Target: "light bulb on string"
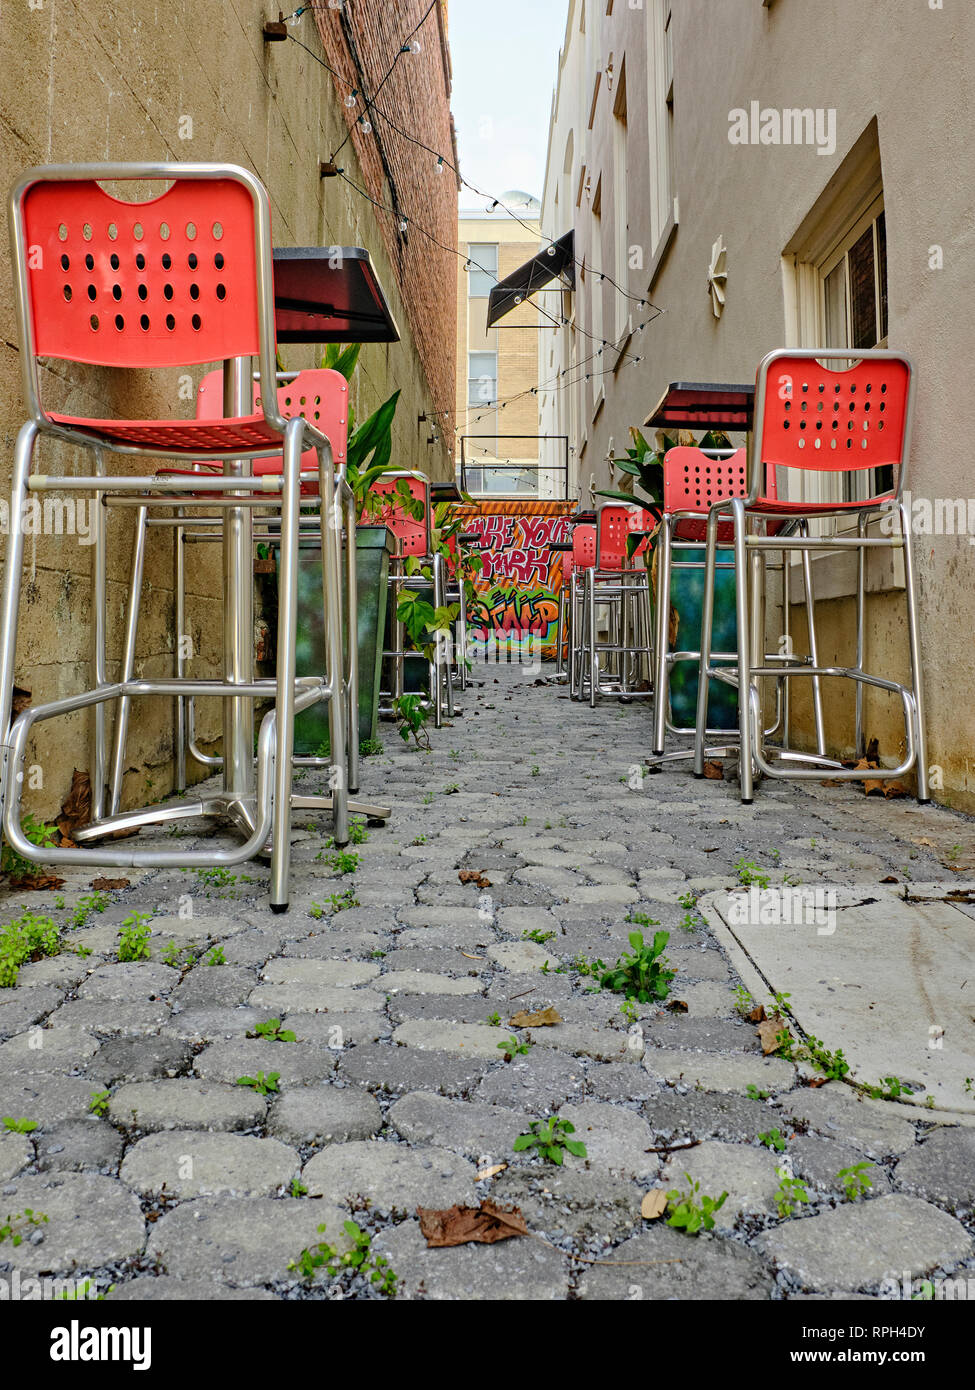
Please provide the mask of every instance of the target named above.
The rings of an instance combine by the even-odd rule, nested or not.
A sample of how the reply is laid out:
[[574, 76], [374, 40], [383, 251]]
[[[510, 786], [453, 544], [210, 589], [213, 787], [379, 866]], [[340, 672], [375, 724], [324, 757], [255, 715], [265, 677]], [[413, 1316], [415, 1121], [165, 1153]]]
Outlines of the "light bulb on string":
[[357, 104], [358, 93], [358, 89], [353, 88], [347, 95], [345, 98], [345, 106], [350, 109], [354, 108]]
[[367, 116], [363, 116], [359, 122], [362, 133], [367, 135], [372, 132], [373, 128], [371, 121], [369, 120]]

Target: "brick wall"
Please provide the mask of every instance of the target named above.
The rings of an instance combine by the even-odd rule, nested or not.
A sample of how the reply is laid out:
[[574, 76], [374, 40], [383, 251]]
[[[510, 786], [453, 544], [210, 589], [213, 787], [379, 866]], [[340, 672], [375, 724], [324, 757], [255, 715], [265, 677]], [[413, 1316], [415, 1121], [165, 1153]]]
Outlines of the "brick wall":
[[[456, 166], [450, 105], [450, 73], [446, 37], [446, 6], [426, 0], [403, 0], [392, 7], [373, 3], [315, 11], [325, 57], [336, 72], [333, 80], [348, 129], [348, 140], [334, 162], [348, 174], [350, 148], [355, 152], [365, 194], [390, 211], [374, 210], [390, 263], [394, 265], [413, 335], [441, 420], [441, 434], [453, 447], [456, 314], [456, 179], [446, 164], [438, 168], [438, 155]], [[421, 52], [400, 53], [404, 41], [415, 29]], [[353, 90], [359, 93], [354, 109], [344, 103]], [[373, 129], [365, 134], [358, 119], [365, 115]], [[364, 98], [377, 97], [370, 110]]]

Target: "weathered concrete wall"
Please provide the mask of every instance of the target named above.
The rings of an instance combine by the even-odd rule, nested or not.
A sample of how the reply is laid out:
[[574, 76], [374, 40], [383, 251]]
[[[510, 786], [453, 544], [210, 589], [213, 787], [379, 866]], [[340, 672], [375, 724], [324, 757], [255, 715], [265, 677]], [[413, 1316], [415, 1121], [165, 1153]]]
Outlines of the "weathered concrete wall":
[[[627, 283], [631, 292], [646, 293], [667, 312], [622, 347], [644, 358], [605, 374], [605, 403], [598, 405], [594, 382], [576, 387], [561, 403], [574, 422], [580, 486], [607, 484], [605, 456], [610, 436], [620, 449], [629, 426], [640, 423], [671, 380], [750, 381], [766, 351], [800, 341], [793, 313], [790, 258], [802, 227], [865, 132], [876, 122], [887, 227], [890, 345], [912, 355], [919, 377], [910, 488], [918, 498], [969, 497], [972, 493], [964, 441], [971, 431], [975, 346], [967, 300], [975, 269], [967, 145], [975, 102], [975, 77], [967, 57], [975, 40], [975, 7], [875, 0], [774, 0], [768, 7], [755, 0], [649, 0], [638, 10], [589, 2], [583, 33], [581, 0], [572, 0], [561, 62], [543, 213], [543, 231], [558, 235], [575, 222], [581, 256], [597, 254], [583, 168], [594, 192], [602, 177], [602, 253], [613, 265], [613, 112], [604, 72], [611, 53], [617, 78], [625, 56], [628, 104], [627, 242], [643, 252]], [[975, 603], [975, 571], [967, 535], [921, 535], [916, 540], [931, 761], [942, 770], [941, 799], [975, 810], [975, 707], [971, 699], [971, 626]], [[648, 36], [660, 9], [673, 8], [673, 163], [679, 222], [666, 250], [654, 243], [659, 219], [650, 175], [656, 160], [648, 123]], [[764, 108], [835, 109], [836, 151], [821, 154], [811, 145], [732, 145], [728, 115], [754, 101]], [[875, 671], [905, 671], [906, 627], [900, 590], [888, 587], [868, 610]], [[852, 600], [835, 588], [836, 565], [817, 561], [820, 592], [836, 594], [820, 607], [822, 646], [847, 661], [852, 655]], [[868, 702], [870, 729], [889, 758], [899, 756], [900, 709], [872, 698]], [[712, 312], [707, 280], [712, 245], [722, 235], [728, 250], [727, 306], [719, 321]], [[591, 296], [582, 288], [576, 296], [578, 322], [593, 331]], [[834, 721], [835, 747], [848, 749], [851, 725]], [[943, 269], [930, 266], [931, 247], [942, 248]], [[604, 76], [592, 107], [596, 74]]]
[[[270, 189], [275, 243], [283, 245], [361, 245], [370, 250], [404, 339], [399, 344], [365, 346], [351, 396], [360, 420], [398, 388], [403, 391], [394, 431], [395, 457], [405, 466], [449, 477], [452, 429], [439, 431], [443, 443], [431, 449], [419, 414], [453, 404], [454, 276], [440, 273], [424, 277], [390, 231], [391, 218], [341, 179], [321, 180], [319, 169], [348, 133], [344, 91], [314, 57], [325, 58], [311, 10], [292, 31], [313, 53], [292, 42], [265, 44], [261, 27], [272, 15], [254, 0], [231, 0], [205, 9], [177, 0], [164, 6], [136, 0], [123, 11], [100, 0], [81, 6], [69, 0], [35, 0], [2, 8], [2, 79], [0, 86], [0, 164], [5, 188], [26, 168], [39, 163], [103, 160], [221, 160], [251, 167]], [[90, 628], [90, 550], [71, 537], [39, 535], [28, 541], [17, 678], [37, 703], [84, 687]], [[52, 408], [88, 415], [178, 416], [192, 413], [194, 386], [207, 367], [194, 368], [188, 392], [175, 371], [155, 371], [126, 382], [123, 374], [58, 363], [44, 369], [44, 396]], [[423, 55], [404, 64], [385, 100], [407, 125], [416, 113], [393, 105], [408, 98], [438, 142], [450, 139], [449, 72], [436, 10], [422, 29]], [[171, 550], [168, 535], [157, 530], [149, 547], [138, 652], [139, 674], [170, 675], [174, 637]], [[154, 700], [141, 703], [129, 743], [128, 801], [159, 797], [171, 784], [171, 702]], [[86, 721], [80, 717], [42, 726], [29, 759], [43, 772], [43, 787], [32, 792], [33, 808], [50, 819], [70, 784], [72, 766], [87, 767]], [[196, 652], [193, 674], [217, 673], [221, 646], [220, 575], [214, 546], [197, 546], [190, 555], [188, 613]], [[8, 487], [12, 445], [24, 415], [4, 227], [4, 269], [0, 276], [0, 497]], [[132, 512], [112, 512], [109, 521], [110, 654], [117, 659], [127, 584]], [[428, 157], [426, 169], [414, 165], [409, 179], [412, 205], [454, 234], [456, 190], [450, 177], [436, 174]], [[412, 3], [356, 36], [371, 71], [385, 71], [397, 49], [393, 38], [412, 27], [422, 10]], [[358, 151], [388, 134], [378, 121], [375, 134], [346, 144], [340, 161], [353, 183], [366, 186]], [[42, 443], [38, 464], [53, 471], [71, 467], [70, 450]], [[283, 351], [285, 366], [316, 365], [318, 349], [295, 346]], [[204, 742], [219, 734], [219, 711], [214, 701], [199, 711]], [[374, 192], [376, 201], [389, 203], [389, 190]]]

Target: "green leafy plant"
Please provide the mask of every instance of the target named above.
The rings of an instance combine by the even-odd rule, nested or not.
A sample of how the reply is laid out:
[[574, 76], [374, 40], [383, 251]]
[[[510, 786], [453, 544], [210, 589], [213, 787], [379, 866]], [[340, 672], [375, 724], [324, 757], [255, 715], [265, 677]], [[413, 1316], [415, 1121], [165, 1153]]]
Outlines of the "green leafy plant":
[[341, 893], [334, 893], [326, 897], [326, 901], [333, 915], [359, 906], [359, 901], [355, 895], [354, 890], [350, 888]]
[[298, 1177], [294, 1177], [291, 1182], [290, 1191], [291, 1197], [296, 1198], [308, 1195], [308, 1188], [302, 1183]]
[[[324, 1240], [303, 1250], [296, 1261], [289, 1263], [288, 1270], [297, 1271], [307, 1283], [311, 1283], [320, 1269], [324, 1268], [333, 1279], [348, 1271], [363, 1275], [387, 1297], [395, 1297], [397, 1276], [386, 1259], [371, 1250], [371, 1236], [365, 1232], [352, 1220], [343, 1222], [344, 1230], [352, 1242], [352, 1249], [341, 1254]], [[324, 1234], [327, 1228], [324, 1224], [317, 1227], [318, 1234]]]
[[522, 934], [522, 939], [534, 942], [542, 946], [555, 937], [556, 933], [553, 931], [546, 931], [540, 928], [525, 929]]
[[355, 851], [345, 850], [336, 850], [329, 856], [328, 861], [329, 866], [342, 876], [354, 873], [360, 864], [360, 856]]
[[161, 953], [160, 958], [162, 962], [176, 969], [180, 969], [191, 962], [193, 957], [193, 951], [191, 947], [179, 947], [174, 940], [169, 942]]
[[151, 930], [148, 924], [151, 919], [150, 914], [135, 911], [124, 919], [118, 934], [118, 945], [117, 958], [120, 963], [132, 963], [150, 959], [149, 943]]
[[283, 1029], [280, 1018], [272, 1018], [264, 1022], [256, 1024], [254, 1030], [247, 1033], [247, 1038], [259, 1038], [271, 1041], [284, 1042], [296, 1042], [296, 1036], [294, 1031]]
[[226, 965], [226, 958], [224, 948], [219, 945], [214, 945], [204, 960], [204, 964], [209, 967]]
[[0, 930], [0, 988], [13, 988], [17, 983], [21, 966], [28, 962], [59, 954], [61, 950], [61, 941], [57, 926], [50, 917], [28, 911]]
[[563, 1165], [565, 1153], [582, 1158], [587, 1157], [586, 1146], [582, 1142], [569, 1138], [576, 1131], [572, 1123], [552, 1115], [547, 1121], [531, 1121], [528, 1131], [518, 1136], [514, 1141], [513, 1150], [519, 1152], [534, 1149], [539, 1157], [545, 1158], [559, 1166]]
[[786, 1147], [785, 1139], [778, 1128], [774, 1128], [766, 1132], [760, 1132], [757, 1137], [761, 1143], [770, 1149], [779, 1152], [785, 1151]]
[[743, 985], [739, 984], [734, 988], [733, 992], [735, 1000], [735, 1010], [744, 1017], [755, 1008], [755, 1002], [749, 991]]
[[246, 1076], [238, 1077], [235, 1084], [252, 1089], [259, 1094], [264, 1095], [279, 1092], [279, 1086], [280, 1072], [271, 1072], [266, 1075], [263, 1071], [258, 1071], [255, 1077]]
[[808, 1192], [803, 1182], [789, 1174], [787, 1169], [782, 1168], [775, 1170], [780, 1180], [774, 1199], [780, 1218], [790, 1217], [801, 1205], [808, 1204], [809, 1200]]
[[103, 913], [109, 902], [108, 893], [97, 891], [91, 894], [80, 897], [76, 906], [69, 920], [69, 925], [74, 928], [83, 927], [91, 913]]
[[768, 888], [770, 881], [769, 874], [751, 861], [746, 861], [742, 856], [734, 867], [740, 883], [745, 886], [757, 885], [763, 890]]
[[836, 1182], [843, 1187], [846, 1200], [850, 1202], [854, 1202], [867, 1193], [872, 1187], [872, 1180], [867, 1173], [875, 1166], [866, 1161], [861, 1161], [854, 1165], [842, 1168], [836, 1174]]
[[682, 1230], [689, 1235], [697, 1234], [700, 1230], [711, 1231], [715, 1226], [714, 1214], [725, 1204], [728, 1194], [725, 1190], [717, 1198], [700, 1192], [700, 1182], [692, 1179], [690, 1173], [684, 1173], [689, 1188], [685, 1191], [674, 1189], [667, 1193], [669, 1216], [667, 1226]]
[[38, 1127], [38, 1123], [25, 1118], [14, 1118], [6, 1115], [2, 1120], [2, 1124], [5, 1131], [25, 1135], [34, 1132]]
[[746, 1085], [746, 1095], [750, 1098], [757, 1101], [764, 1101], [768, 1099], [771, 1093], [766, 1090], [761, 1090], [753, 1084]]
[[505, 1061], [510, 1063], [516, 1055], [527, 1055], [532, 1045], [530, 1041], [522, 1042], [515, 1035], [497, 1044], [498, 1049], [504, 1051], [505, 1055]]
[[384, 746], [380, 740], [369, 738], [360, 741], [359, 752], [362, 757], [378, 756], [383, 754], [384, 750]]
[[903, 1096], [909, 1096], [915, 1093], [912, 1087], [895, 1076], [882, 1077], [878, 1086], [866, 1086], [864, 1089], [867, 1095], [874, 1099], [895, 1100], [899, 1099]]
[[100, 1117], [106, 1116], [108, 1112], [110, 1099], [110, 1092], [106, 1090], [90, 1092], [89, 1111]]
[[805, 1047], [800, 1052], [816, 1065], [829, 1080], [841, 1080], [849, 1073], [850, 1068], [841, 1048], [832, 1053], [818, 1038], [808, 1034]]
[[5, 1222], [0, 1225], [0, 1243], [10, 1239], [13, 1246], [17, 1247], [22, 1243], [25, 1233], [29, 1230], [48, 1222], [49, 1218], [45, 1214], [37, 1212], [30, 1208], [25, 1208], [23, 1212], [13, 1216], [8, 1213]]
[[644, 1003], [666, 1000], [676, 971], [660, 960], [670, 936], [667, 931], [657, 931], [651, 944], [646, 944], [641, 932], [630, 933], [628, 938], [633, 953], [621, 955], [613, 968], [605, 971], [600, 978], [601, 988], [608, 989]]
[[[5, 842], [0, 851], [0, 869], [12, 879], [31, 878], [37, 877], [43, 871], [40, 865], [23, 857]], [[32, 844], [40, 848], [52, 847], [56, 843], [57, 827], [43, 823], [28, 813], [23, 816], [21, 827], [25, 838]]]
[[499, 1027], [501, 1026], [501, 1018], [499, 1013], [496, 1011], [487, 1017], [487, 1023], [492, 1026]]
[[418, 747], [429, 749], [431, 747], [428, 733], [424, 727], [430, 713], [423, 696], [417, 693], [408, 693], [394, 698], [392, 702], [392, 710], [398, 724], [398, 731], [403, 741], [408, 743], [411, 736]]

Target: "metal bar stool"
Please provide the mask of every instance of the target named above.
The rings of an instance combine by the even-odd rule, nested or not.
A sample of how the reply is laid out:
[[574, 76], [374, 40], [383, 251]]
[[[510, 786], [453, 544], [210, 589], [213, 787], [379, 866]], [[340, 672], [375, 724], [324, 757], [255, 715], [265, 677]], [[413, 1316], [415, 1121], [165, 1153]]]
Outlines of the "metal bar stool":
[[[342, 669], [341, 561], [335, 528], [327, 523], [337, 500], [330, 439], [308, 420], [281, 415], [274, 386], [275, 351], [269, 196], [260, 181], [241, 167], [216, 164], [117, 163], [43, 167], [27, 171], [11, 193], [10, 210], [15, 287], [25, 391], [30, 417], [18, 434], [11, 490], [11, 515], [0, 624], [0, 721], [3, 750], [3, 831], [14, 850], [33, 863], [200, 868], [241, 863], [271, 847], [271, 907], [278, 912], [288, 907], [293, 734], [295, 712], [326, 699], [337, 762], [345, 763], [346, 720], [339, 675]], [[221, 680], [107, 680], [105, 518], [100, 505], [93, 559], [92, 689], [26, 710], [10, 723], [23, 555], [23, 512], [29, 494], [47, 491], [89, 492], [105, 505], [163, 495], [169, 507], [208, 506], [224, 513], [225, 677]], [[222, 789], [206, 799], [105, 817], [106, 707], [128, 696], [217, 696], [224, 701], [226, 763]], [[110, 367], [152, 369], [219, 360], [225, 361], [224, 416], [219, 421], [91, 419], [47, 411], [40, 400], [39, 356]], [[39, 848], [26, 839], [21, 823], [22, 763], [35, 724], [80, 710], [93, 710], [92, 824], [75, 834], [82, 848]], [[316, 453], [322, 502], [323, 596], [327, 616], [330, 680], [295, 676], [295, 623], [301, 454], [310, 447]], [[254, 505], [280, 507], [282, 546], [280, 593], [281, 630], [275, 680], [253, 679], [247, 584], [240, 583], [241, 561], [250, 562], [249, 527]], [[196, 816], [230, 816], [245, 836], [236, 848], [193, 851], [132, 847], [127, 843], [87, 844], [120, 830]], [[107, 474], [105, 454], [224, 460], [224, 476], [175, 478]], [[93, 474], [51, 477], [30, 472], [34, 448], [41, 434], [92, 452]], [[125, 202], [106, 193], [100, 184], [117, 180], [141, 180], [170, 185], [150, 202]], [[341, 786], [330, 803], [337, 843], [348, 839], [347, 789]], [[250, 460], [283, 452], [281, 477], [252, 477]], [[254, 699], [275, 703], [261, 723], [255, 779], [251, 725]], [[263, 399], [260, 410], [249, 411], [251, 360], [258, 356]]]
[[[587, 692], [591, 708], [595, 708], [599, 695], [648, 699], [652, 694], [652, 659], [653, 655], [649, 576], [641, 558], [649, 545], [646, 536], [654, 524], [644, 507], [610, 503], [599, 510], [597, 522], [597, 557], [595, 565], [587, 568], [584, 575], [584, 629], [580, 682]], [[597, 608], [604, 605], [608, 616], [608, 639], [600, 642], [597, 631]], [[635, 532], [645, 533], [632, 555], [628, 555], [629, 541]], [[648, 667], [644, 688], [640, 689], [642, 665]], [[614, 657], [602, 671], [601, 656]]]
[[[826, 765], [837, 780], [896, 779], [916, 767], [918, 801], [929, 800], [919, 635], [909, 510], [903, 500], [913, 418], [914, 372], [908, 356], [889, 350], [860, 351], [852, 368], [850, 350], [816, 349], [801, 351], [784, 349], [772, 352], [759, 364], [747, 494], [714, 502], [708, 512], [694, 773], [703, 776], [707, 687], [710, 676], [727, 682], [739, 690], [739, 777], [742, 802], [751, 803], [757, 776], [818, 778]], [[765, 598], [764, 559], [768, 550], [802, 550], [807, 565], [809, 552], [854, 550], [858, 557], [856, 665], [821, 667], [813, 650], [808, 661], [778, 667], [762, 661]], [[867, 685], [899, 697], [905, 722], [905, 753], [897, 767], [863, 771], [822, 756], [822, 729], [816, 730], [817, 752], [766, 746], [762, 728], [761, 683], [767, 677], [790, 679], [806, 675], [816, 684], [833, 676], [857, 683], [855, 746], [858, 757], [864, 753], [862, 690]], [[864, 668], [866, 554], [868, 549], [900, 549], [904, 558], [908, 641], [912, 673], [910, 687], [869, 673]], [[731, 513], [734, 535], [738, 653], [735, 667], [715, 666], [711, 650], [714, 577], [721, 515]], [[777, 497], [771, 481], [778, 466], [815, 474], [833, 473], [848, 481], [860, 474], [869, 493], [866, 501], [788, 502]], [[857, 533], [810, 535], [809, 523], [815, 519], [844, 517], [857, 521]], [[773, 518], [790, 522], [799, 529], [796, 536], [769, 535], [758, 528]], [[868, 524], [882, 519], [893, 534], [867, 535]]]

